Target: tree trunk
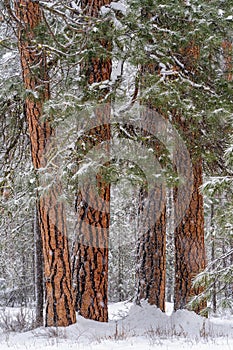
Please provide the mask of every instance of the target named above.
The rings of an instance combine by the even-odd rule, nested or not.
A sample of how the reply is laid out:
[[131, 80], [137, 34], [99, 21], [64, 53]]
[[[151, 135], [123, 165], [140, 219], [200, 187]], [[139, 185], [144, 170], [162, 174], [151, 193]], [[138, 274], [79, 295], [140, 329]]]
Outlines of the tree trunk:
[[[143, 224], [139, 233], [139, 238], [137, 250], [136, 288], [136, 303], [140, 303], [140, 299], [146, 299], [151, 305], [155, 305], [163, 311], [165, 311], [165, 296], [166, 274], [166, 189], [164, 184], [159, 182], [154, 187], [154, 193], [149, 199], [151, 208], [154, 207], [154, 213], [152, 216], [148, 211], [146, 222], [146, 226]], [[163, 154], [163, 146], [157, 137], [161, 131], [160, 128], [166, 127], [166, 123], [161, 126], [158, 125], [157, 135], [150, 135], [151, 140], [148, 140], [146, 146], [154, 149], [155, 161]], [[142, 88], [147, 82], [146, 74], [156, 74], [156, 68], [154, 63], [152, 63], [142, 67]], [[142, 119], [145, 122], [149, 114], [159, 113], [151, 100], [146, 101], [147, 108], [146, 112], [142, 112]], [[146, 195], [144, 190], [142, 190], [141, 203]], [[149, 136], [145, 130], [141, 130], [143, 136]], [[144, 211], [143, 204], [139, 210]], [[145, 233], [145, 226], [149, 229]]]
[[[86, 318], [103, 322], [108, 322], [108, 242], [110, 218], [110, 184], [106, 180], [103, 173], [99, 172], [96, 177], [97, 185], [100, 198], [96, 198], [91, 185], [86, 184], [85, 193], [79, 191], [76, 202], [76, 208], [78, 217], [76, 226], [77, 236], [73, 249], [72, 268], [73, 279], [76, 295], [76, 309], [80, 315]], [[83, 138], [78, 141], [78, 147], [83, 155], [85, 155], [85, 151], [102, 144], [105, 141], [109, 141], [111, 136], [109, 120], [110, 114], [110, 103], [108, 102], [103, 106], [96, 107], [95, 112], [95, 121], [98, 126], [91, 129]], [[112, 66], [110, 57], [109, 57], [92, 57], [81, 66], [82, 73], [87, 79], [88, 86], [89, 85], [110, 79]], [[86, 15], [92, 17], [98, 17], [101, 6], [110, 4], [109, 0], [81, 1], [81, 5]], [[99, 43], [106, 51], [107, 56], [111, 48], [111, 43], [102, 39]], [[103, 147], [106, 154], [110, 153], [108, 144]], [[106, 89], [100, 93], [99, 99], [103, 98], [106, 94]]]
[[166, 241], [166, 257], [167, 255], [166, 262], [166, 300], [171, 303], [173, 303], [174, 287], [174, 218], [173, 197], [173, 191], [170, 187], [167, 191], [167, 220]]
[[[211, 203], [210, 222], [210, 226], [211, 244], [211, 256], [212, 268], [213, 272], [216, 266], [214, 262], [216, 257], [215, 255], [216, 249], [216, 244], [215, 240], [216, 240], [215, 234], [214, 219], [214, 205], [215, 204]], [[216, 281], [213, 282], [212, 301], [213, 313], [215, 314], [217, 310], [217, 294], [216, 285]]]
[[233, 79], [233, 72], [232, 74], [233, 68], [233, 60], [232, 62], [233, 47], [232, 42], [229, 40], [224, 40], [222, 44], [223, 53], [224, 63], [224, 73], [227, 81], [232, 81]]
[[[205, 269], [206, 265], [205, 245], [204, 236], [204, 217], [203, 196], [199, 188], [203, 184], [202, 165], [202, 158], [200, 155], [200, 145], [198, 144], [199, 134], [199, 126], [195, 119], [187, 120], [175, 112], [173, 113], [173, 122], [176, 124], [180, 134], [185, 138], [192, 163], [192, 169], [187, 166], [187, 161], [182, 154], [181, 149], [176, 149], [174, 154], [175, 171], [178, 166], [183, 170], [178, 172], [189, 178], [193, 177], [193, 183], [189, 205], [187, 209], [183, 207], [182, 203], [177, 198], [178, 188], [174, 187], [174, 211], [175, 219], [182, 218], [180, 222], [176, 223], [174, 234], [175, 254], [175, 277], [174, 300], [174, 310], [186, 308], [191, 298], [198, 295], [203, 291], [203, 287], [199, 287], [193, 288], [192, 283], [194, 278]], [[186, 69], [192, 74], [198, 74], [196, 66], [200, 55], [200, 49], [192, 40], [187, 47], [180, 49], [181, 59]], [[191, 309], [199, 314], [206, 306], [206, 300], [202, 300], [199, 304], [195, 304]], [[185, 188], [183, 186], [182, 194], [186, 200], [189, 194], [185, 192]], [[182, 188], [182, 178], [179, 186]]]
[[[149, 218], [147, 222], [150, 228], [147, 232], [140, 234], [137, 251], [136, 290], [136, 303], [140, 303], [140, 299], [147, 299], [150, 305], [155, 305], [163, 311], [165, 311], [165, 295], [166, 263], [166, 207], [164, 203], [161, 210], [160, 204], [157, 208], [159, 209], [155, 211], [155, 215], [159, 218], [153, 218], [151, 224]], [[163, 185], [159, 186], [154, 190], [154, 199], [157, 201], [163, 201], [166, 196], [166, 190]], [[161, 211], [161, 213], [157, 212]]]
[[[87, 184], [84, 192], [80, 191], [77, 196], [76, 209], [78, 217], [76, 228], [77, 235], [73, 250], [72, 266], [73, 282], [75, 287], [76, 297], [76, 309], [80, 315], [86, 318], [103, 322], [108, 322], [108, 305], [107, 307], [108, 297], [108, 236], [110, 220], [110, 184], [106, 182], [101, 173], [97, 173], [97, 184], [99, 192], [99, 198], [94, 195], [92, 186]], [[98, 128], [98, 143], [110, 139], [110, 125], [102, 125]], [[110, 114], [110, 104], [108, 110], [106, 115]], [[110, 152], [107, 146], [106, 152]], [[97, 131], [95, 128], [94, 135]]]
[[[54, 131], [49, 122], [43, 119], [43, 105], [45, 101], [49, 99], [49, 80], [46, 61], [46, 54], [41, 45], [42, 37], [37, 43], [37, 33], [42, 22], [42, 14], [39, 3], [31, 0], [20, 0], [15, 2], [16, 15], [18, 19], [18, 43], [21, 61], [24, 85], [27, 93], [25, 100], [25, 111], [28, 123], [31, 146], [32, 160], [35, 169], [46, 168], [47, 172], [51, 171], [48, 166], [49, 153], [55, 145], [52, 141], [54, 135]], [[76, 320], [73, 298], [71, 287], [71, 276], [67, 236], [66, 229], [66, 221], [64, 209], [64, 205], [59, 198], [62, 194], [62, 190], [59, 179], [55, 178], [53, 184], [38, 198], [38, 214], [43, 245], [45, 276], [46, 306], [46, 318], [45, 322], [46, 326], [67, 326], [75, 322]], [[40, 183], [41, 187], [45, 184]]]
[[[204, 289], [200, 287], [196, 288], [192, 287], [192, 281], [198, 274], [204, 270], [206, 265], [205, 258], [204, 231], [204, 220], [203, 197], [200, 191], [200, 187], [202, 184], [202, 162], [200, 158], [192, 163], [193, 177], [193, 188], [189, 206], [183, 218], [175, 229], [175, 279], [174, 302], [174, 309], [176, 310], [185, 308], [192, 297], [197, 295]], [[180, 217], [180, 208], [177, 207], [176, 194], [177, 189], [175, 188], [174, 193], [175, 217]], [[196, 313], [200, 313], [200, 311], [206, 307], [206, 303], [204, 300], [203, 302], [193, 308], [192, 308]], [[185, 163], [183, 165], [185, 168]]]
[[34, 219], [34, 241], [35, 257], [34, 262], [35, 260], [35, 285], [36, 307], [36, 326], [38, 327], [43, 325], [43, 304], [44, 302], [43, 273], [44, 268], [43, 267], [44, 262], [43, 261], [43, 255], [42, 240], [39, 223], [38, 216], [38, 211], [36, 206], [35, 210]]

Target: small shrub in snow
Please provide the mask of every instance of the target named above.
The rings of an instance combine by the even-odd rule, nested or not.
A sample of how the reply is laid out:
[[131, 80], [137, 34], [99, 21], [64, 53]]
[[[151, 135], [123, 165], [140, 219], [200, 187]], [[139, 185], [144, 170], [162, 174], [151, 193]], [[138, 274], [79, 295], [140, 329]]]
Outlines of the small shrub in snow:
[[33, 312], [30, 311], [26, 309], [20, 308], [16, 313], [12, 313], [7, 310], [8, 309], [3, 309], [0, 313], [0, 327], [3, 331], [8, 332], [21, 332], [28, 331], [33, 329], [35, 325], [34, 322]]

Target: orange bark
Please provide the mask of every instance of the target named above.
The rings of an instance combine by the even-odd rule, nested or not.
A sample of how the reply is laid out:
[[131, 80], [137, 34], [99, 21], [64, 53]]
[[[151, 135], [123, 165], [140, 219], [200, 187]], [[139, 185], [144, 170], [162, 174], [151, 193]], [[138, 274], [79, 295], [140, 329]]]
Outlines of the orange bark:
[[224, 59], [224, 69], [227, 81], [232, 81], [233, 77], [233, 59], [232, 61], [233, 47], [232, 42], [228, 41], [230, 40], [224, 40], [222, 44]]
[[[99, 173], [96, 177], [99, 195], [99, 199], [95, 199], [93, 191], [90, 185], [86, 187], [86, 198], [84, 198], [81, 192], [78, 193], [76, 207], [78, 216], [77, 225], [77, 239], [74, 245], [72, 269], [73, 273], [73, 279], [76, 295], [76, 309], [83, 317], [98, 321], [104, 322], [108, 322], [108, 235], [110, 219], [110, 184], [105, 181], [103, 174]], [[104, 107], [95, 108], [95, 116], [96, 122], [99, 126], [92, 129], [82, 138], [77, 143], [82, 155], [86, 152], [81, 148], [84, 143], [87, 150], [98, 145], [105, 141], [109, 141], [111, 136], [109, 123], [110, 109], [109, 101]], [[110, 80], [112, 64], [110, 54], [109, 57], [92, 57], [81, 65], [82, 74], [87, 78], [88, 85], [106, 80]], [[86, 15], [94, 18], [99, 16], [99, 11], [101, 6], [110, 4], [109, 0], [90, 0], [86, 1], [81, 1], [81, 5]], [[103, 39], [98, 42], [107, 52], [111, 50], [111, 43]], [[104, 97], [107, 91], [105, 90], [100, 93], [100, 98]], [[109, 148], [106, 144], [106, 153], [109, 153]], [[94, 202], [94, 207], [89, 204]]]
[[[182, 220], [175, 229], [175, 279], [174, 302], [174, 310], [186, 308], [191, 298], [198, 295], [203, 291], [203, 287], [193, 288], [193, 279], [201, 272], [205, 269], [206, 261], [204, 235], [204, 217], [203, 196], [199, 187], [203, 184], [202, 165], [202, 157], [196, 153], [196, 141], [199, 136], [198, 125], [192, 125], [196, 120], [188, 121], [175, 113], [173, 117], [174, 121], [181, 133], [187, 141], [190, 155], [192, 162], [192, 169], [187, 168], [185, 159], [182, 159], [182, 151], [178, 150], [174, 152], [174, 164], [178, 164], [183, 168], [181, 173], [185, 174], [189, 179], [191, 170], [193, 177], [193, 185], [191, 198], [188, 208], [184, 210], [182, 203], [178, 203], [176, 196], [177, 188], [174, 189], [174, 204], [175, 218], [182, 217], [180, 212], [184, 213]], [[199, 57], [200, 53], [199, 47], [192, 41], [189, 46], [181, 50], [182, 56], [182, 61], [185, 65], [185, 68], [197, 74], [195, 65]], [[200, 313], [206, 306], [206, 301], [204, 300], [192, 308], [196, 313]], [[183, 187], [183, 197], [188, 196]]]
[[[49, 154], [51, 150], [54, 146], [53, 141], [54, 131], [49, 122], [43, 119], [43, 106], [45, 101], [49, 99], [50, 94], [49, 89], [49, 80], [46, 61], [46, 54], [43, 49], [39, 48], [36, 41], [36, 31], [42, 22], [42, 13], [38, 2], [27, 0], [15, 1], [16, 16], [19, 20], [18, 25], [18, 42], [21, 61], [23, 81], [27, 94], [25, 101], [25, 108], [31, 143], [31, 151], [33, 164], [35, 169], [47, 167]], [[45, 286], [46, 292], [46, 313], [45, 322], [46, 326], [67, 326], [75, 322], [76, 320], [71, 284], [71, 276], [66, 225], [66, 221], [64, 205], [59, 199], [63, 190], [58, 179], [50, 186], [45, 195], [41, 195], [38, 201], [38, 208], [40, 227], [43, 245]]]

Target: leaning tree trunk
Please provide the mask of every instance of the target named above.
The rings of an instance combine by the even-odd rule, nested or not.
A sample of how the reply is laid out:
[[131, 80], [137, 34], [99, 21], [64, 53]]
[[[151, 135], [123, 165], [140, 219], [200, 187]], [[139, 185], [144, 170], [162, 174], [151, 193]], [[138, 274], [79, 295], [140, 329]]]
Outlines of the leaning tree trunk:
[[[76, 294], [76, 309], [80, 315], [86, 318], [103, 322], [108, 322], [108, 237], [110, 218], [110, 183], [106, 181], [103, 173], [99, 172], [96, 177], [99, 196], [95, 197], [92, 186], [87, 183], [84, 192], [79, 190], [76, 201], [76, 208], [78, 216], [76, 229], [77, 235], [73, 250], [72, 267], [73, 281]], [[103, 91], [99, 96], [100, 105], [94, 109], [96, 126], [86, 132], [85, 136], [78, 141], [78, 152], [80, 151], [80, 162], [83, 154], [85, 158], [86, 151], [99, 145], [104, 153], [109, 154], [109, 149], [108, 142], [111, 136], [109, 120], [110, 114], [110, 105], [109, 100], [101, 107], [101, 99], [106, 96], [107, 91]], [[98, 43], [105, 51], [105, 57], [93, 57], [82, 64], [81, 68], [82, 74], [86, 77], [88, 86], [94, 83], [100, 83], [101, 81], [110, 80], [111, 72], [111, 60], [108, 53], [111, 49], [111, 43], [102, 38]], [[80, 1], [85, 14], [93, 18], [98, 17], [101, 6], [110, 4], [109, 0], [100, 0], [90, 1]], [[103, 141], [107, 141], [106, 145], [102, 147]]]
[[[21, 61], [23, 79], [25, 88], [27, 93], [25, 100], [25, 111], [28, 124], [31, 146], [32, 159], [35, 170], [47, 167], [47, 171], [52, 171], [49, 167], [48, 163], [49, 153], [55, 145], [52, 141], [54, 135], [54, 131], [48, 121], [44, 120], [43, 115], [43, 105], [45, 101], [49, 99], [49, 80], [46, 62], [46, 54], [42, 47], [41, 42], [37, 42], [37, 34], [42, 21], [42, 13], [39, 2], [30, 0], [15, 0], [15, 5], [16, 15], [18, 19], [18, 43]], [[50, 184], [43, 194], [38, 198], [38, 214], [43, 244], [45, 286], [46, 300], [46, 318], [45, 322], [46, 326], [67, 326], [75, 322], [76, 320], [71, 284], [71, 276], [67, 236], [66, 229], [66, 221], [64, 209], [64, 205], [59, 198], [61, 196], [62, 190], [59, 180], [55, 178], [54, 182]], [[42, 182], [40, 186], [48, 186]]]

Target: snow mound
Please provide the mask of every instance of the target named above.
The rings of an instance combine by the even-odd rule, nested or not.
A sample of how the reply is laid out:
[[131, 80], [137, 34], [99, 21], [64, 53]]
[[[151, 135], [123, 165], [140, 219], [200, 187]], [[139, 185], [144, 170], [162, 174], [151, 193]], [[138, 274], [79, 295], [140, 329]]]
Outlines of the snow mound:
[[130, 308], [129, 313], [127, 317], [121, 321], [122, 326], [127, 326], [127, 328], [133, 330], [136, 334], [141, 335], [145, 335], [148, 331], [155, 330], [156, 332], [160, 332], [167, 333], [169, 324], [169, 316], [162, 312], [161, 310], [154, 306], [149, 305], [146, 301], [142, 301], [140, 306], [138, 305], [134, 305]]
[[210, 320], [197, 315], [193, 312], [182, 310], [177, 311], [170, 314], [170, 305], [169, 308], [169, 314], [164, 313], [154, 306], [149, 305], [146, 301], [142, 301], [140, 306], [125, 302], [109, 305], [109, 311], [110, 319], [109, 323], [103, 323], [85, 319], [81, 316], [77, 316], [77, 323], [66, 328], [47, 328], [43, 327], [24, 333], [10, 333], [6, 334], [0, 332], [0, 346], [1, 350], [12, 349], [19, 349], [21, 350], [31, 348], [38, 349], [57, 349], [61, 350], [76, 349], [98, 349], [102, 350], [113, 349], [118, 349], [127, 350], [131, 348], [135, 350], [158, 349], [187, 349], [187, 344], [192, 344], [191, 348], [199, 350], [206, 349], [210, 350], [220, 349], [233, 345], [233, 319], [223, 320], [225, 319]]

